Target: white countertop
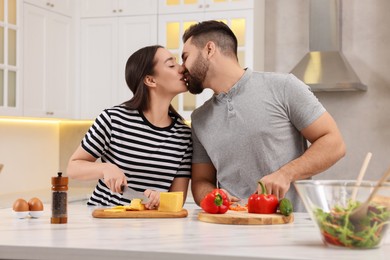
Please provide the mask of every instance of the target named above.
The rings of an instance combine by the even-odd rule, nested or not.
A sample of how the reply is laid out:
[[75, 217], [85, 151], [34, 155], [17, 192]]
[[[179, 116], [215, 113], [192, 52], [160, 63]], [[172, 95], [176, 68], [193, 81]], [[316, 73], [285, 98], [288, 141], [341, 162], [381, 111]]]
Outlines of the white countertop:
[[318, 231], [306, 213], [295, 213], [295, 222], [290, 224], [262, 226], [254, 225], [229, 225], [205, 223], [197, 220], [197, 215], [200, 210], [195, 204], [186, 204], [189, 214], [188, 218], [168, 219], [96, 219], [91, 216], [92, 208], [86, 206], [85, 201], [68, 204], [68, 224], [50, 224], [51, 213], [49, 204], [45, 205], [44, 215], [38, 219], [15, 219], [11, 208], [0, 209], [0, 259], [91, 259], [95, 260], [104, 259], [170, 260], [181, 259], [189, 260], [198, 259], [228, 260], [233, 259], [356, 259], [388, 259], [385, 254], [390, 255], [390, 240], [388, 236], [385, 244], [380, 249], [364, 250], [355, 250], [326, 247], [322, 242]]

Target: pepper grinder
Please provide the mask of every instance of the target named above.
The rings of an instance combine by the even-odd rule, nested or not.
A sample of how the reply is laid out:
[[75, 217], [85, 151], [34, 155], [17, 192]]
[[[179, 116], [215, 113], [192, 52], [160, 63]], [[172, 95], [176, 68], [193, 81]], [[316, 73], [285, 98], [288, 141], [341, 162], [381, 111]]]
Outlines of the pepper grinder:
[[67, 201], [68, 181], [68, 177], [62, 177], [62, 172], [58, 172], [58, 176], [56, 177], [52, 177], [51, 179], [52, 189], [51, 187], [52, 193], [52, 212], [51, 223], [54, 224], [62, 224], [67, 223]]

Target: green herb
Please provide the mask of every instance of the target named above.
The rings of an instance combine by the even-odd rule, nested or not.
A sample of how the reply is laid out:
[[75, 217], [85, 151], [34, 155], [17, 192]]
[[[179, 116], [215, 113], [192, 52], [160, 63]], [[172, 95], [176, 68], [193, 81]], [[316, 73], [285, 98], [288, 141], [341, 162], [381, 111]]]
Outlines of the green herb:
[[325, 212], [321, 209], [317, 208], [314, 212], [314, 214], [324, 239], [328, 243], [339, 246], [355, 248], [372, 248], [378, 245], [386, 231], [387, 227], [390, 222], [390, 212], [386, 207], [379, 205], [371, 204], [368, 210], [366, 217], [356, 224], [350, 223], [349, 216], [353, 210], [362, 203], [355, 201], [349, 201], [347, 207], [343, 207], [338, 205], [333, 208], [330, 212]]

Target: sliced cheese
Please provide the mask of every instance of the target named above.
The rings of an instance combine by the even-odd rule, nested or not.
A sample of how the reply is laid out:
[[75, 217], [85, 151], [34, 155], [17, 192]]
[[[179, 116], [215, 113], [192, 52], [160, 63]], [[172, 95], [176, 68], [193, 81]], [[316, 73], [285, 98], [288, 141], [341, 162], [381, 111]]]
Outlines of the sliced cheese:
[[139, 211], [144, 210], [146, 209], [144, 204], [140, 203], [143, 201], [140, 199], [134, 198], [136, 199], [132, 199], [130, 205], [126, 207], [126, 210], [130, 210]]
[[183, 206], [183, 192], [160, 192], [160, 203], [158, 209], [158, 211], [174, 212], [178, 212], [182, 210]]
[[110, 208], [108, 209], [104, 209], [104, 212], [114, 212], [114, 213], [118, 212], [122, 212], [127, 211], [123, 208]]

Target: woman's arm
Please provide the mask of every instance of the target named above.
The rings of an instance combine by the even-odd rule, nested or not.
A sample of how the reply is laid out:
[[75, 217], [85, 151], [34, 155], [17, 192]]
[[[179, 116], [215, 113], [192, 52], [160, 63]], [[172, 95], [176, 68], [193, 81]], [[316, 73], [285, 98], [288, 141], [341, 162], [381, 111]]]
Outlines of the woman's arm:
[[80, 145], [71, 157], [68, 164], [67, 171], [67, 175], [71, 178], [82, 180], [94, 180], [103, 179], [108, 188], [114, 192], [121, 192], [121, 185], [127, 185], [127, 181], [125, 176], [123, 172], [120, 168], [113, 164], [109, 163], [96, 162], [97, 159], [84, 150]]

